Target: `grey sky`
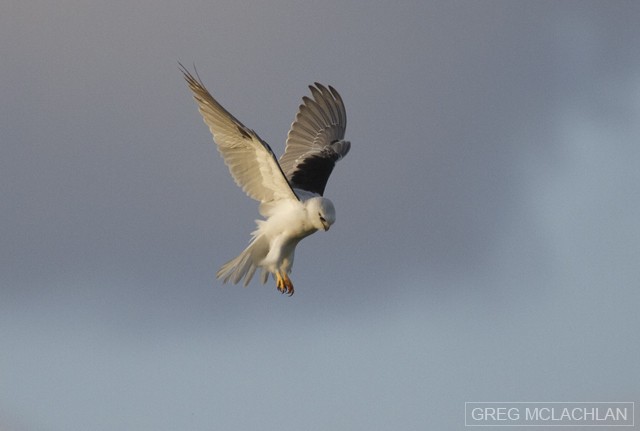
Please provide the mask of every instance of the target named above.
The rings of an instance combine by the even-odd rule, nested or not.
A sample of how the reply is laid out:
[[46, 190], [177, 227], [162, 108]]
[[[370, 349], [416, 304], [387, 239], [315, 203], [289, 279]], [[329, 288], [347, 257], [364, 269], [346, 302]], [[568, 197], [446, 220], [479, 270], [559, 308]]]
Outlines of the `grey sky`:
[[[637, 401], [640, 397], [638, 330], [640, 231], [640, 145], [640, 3], [573, 1], [314, 2], [35, 1], [10, 1], [0, 8], [0, 197], [0, 429], [14, 431], [67, 430], [314, 430], [463, 429], [465, 401]], [[183, 81], [176, 63], [196, 64], [202, 80], [222, 104], [281, 153], [288, 128], [308, 84], [317, 81], [337, 87], [346, 103], [352, 152], [337, 166], [325, 192], [337, 207], [337, 222], [328, 234], [318, 233], [300, 243], [292, 276], [297, 292], [291, 299], [277, 294], [274, 285], [222, 286], [214, 279], [217, 268], [244, 248], [258, 207], [233, 184]]]

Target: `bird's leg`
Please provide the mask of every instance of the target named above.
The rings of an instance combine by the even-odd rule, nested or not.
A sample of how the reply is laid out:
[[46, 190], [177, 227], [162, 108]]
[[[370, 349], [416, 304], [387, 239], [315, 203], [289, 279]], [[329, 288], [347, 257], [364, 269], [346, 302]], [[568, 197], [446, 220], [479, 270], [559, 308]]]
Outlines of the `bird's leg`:
[[276, 284], [278, 291], [284, 294], [285, 293], [291, 296], [294, 292], [294, 288], [291, 280], [286, 273], [281, 274], [280, 272], [276, 272]]
[[291, 296], [294, 294], [294, 288], [293, 284], [291, 280], [285, 272], [284, 278], [285, 286], [287, 289], [287, 293], [290, 297]]
[[277, 272], [275, 273], [276, 279], [276, 286], [279, 292], [284, 293], [284, 281], [279, 272]]

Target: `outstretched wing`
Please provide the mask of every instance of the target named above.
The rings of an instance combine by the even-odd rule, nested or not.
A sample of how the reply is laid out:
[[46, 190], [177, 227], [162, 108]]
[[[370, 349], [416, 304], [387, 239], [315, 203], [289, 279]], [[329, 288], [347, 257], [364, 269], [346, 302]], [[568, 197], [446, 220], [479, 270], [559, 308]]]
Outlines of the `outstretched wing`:
[[260, 138], [254, 131], [247, 128], [216, 101], [207, 90], [200, 80], [195, 78], [184, 66], [180, 65], [185, 78], [198, 104], [200, 112], [205, 122], [209, 127], [219, 151], [230, 171], [235, 181], [248, 196], [263, 203], [287, 198], [292, 199], [298, 199], [279, 165], [275, 155], [269, 145]]
[[346, 155], [350, 148], [350, 142], [344, 140], [347, 119], [344, 104], [339, 94], [334, 88], [315, 83], [315, 86], [309, 86], [313, 99], [305, 96], [294, 121], [288, 134], [285, 152], [280, 160], [280, 166], [287, 177], [292, 187], [323, 195], [326, 184], [336, 162]]

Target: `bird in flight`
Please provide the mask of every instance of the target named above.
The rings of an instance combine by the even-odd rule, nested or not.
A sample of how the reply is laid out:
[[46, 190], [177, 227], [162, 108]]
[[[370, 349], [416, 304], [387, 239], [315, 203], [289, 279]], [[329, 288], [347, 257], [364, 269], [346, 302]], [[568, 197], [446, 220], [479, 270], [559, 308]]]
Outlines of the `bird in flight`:
[[197, 103], [204, 122], [208, 125], [218, 149], [236, 183], [250, 197], [260, 202], [259, 211], [265, 220], [256, 220], [257, 227], [247, 248], [239, 255], [222, 266], [216, 275], [225, 282], [230, 281], [236, 284], [244, 279], [244, 286], [248, 285], [257, 269], [261, 269], [261, 282], [266, 283], [270, 273], [275, 280], [277, 289], [282, 293], [293, 295], [294, 287], [289, 275], [293, 265], [295, 249], [299, 241], [319, 230], [328, 231], [336, 217], [333, 203], [323, 196], [326, 184], [336, 162], [344, 157], [350, 150], [350, 142], [344, 139], [347, 118], [344, 103], [335, 88], [317, 83], [309, 87], [312, 97], [305, 96], [287, 136], [285, 152], [278, 161], [270, 146], [253, 131], [245, 126], [216, 101], [204, 86], [196, 72], [196, 77], [180, 64], [185, 79]]

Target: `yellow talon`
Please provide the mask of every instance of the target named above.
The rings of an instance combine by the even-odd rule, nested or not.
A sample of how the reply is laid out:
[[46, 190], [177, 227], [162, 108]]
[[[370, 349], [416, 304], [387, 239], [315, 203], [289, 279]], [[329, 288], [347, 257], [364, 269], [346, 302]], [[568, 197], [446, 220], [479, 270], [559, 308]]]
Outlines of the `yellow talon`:
[[276, 279], [276, 285], [278, 290], [282, 293], [287, 293], [290, 297], [294, 292], [294, 288], [291, 280], [286, 274], [282, 275], [278, 272], [275, 273]]

